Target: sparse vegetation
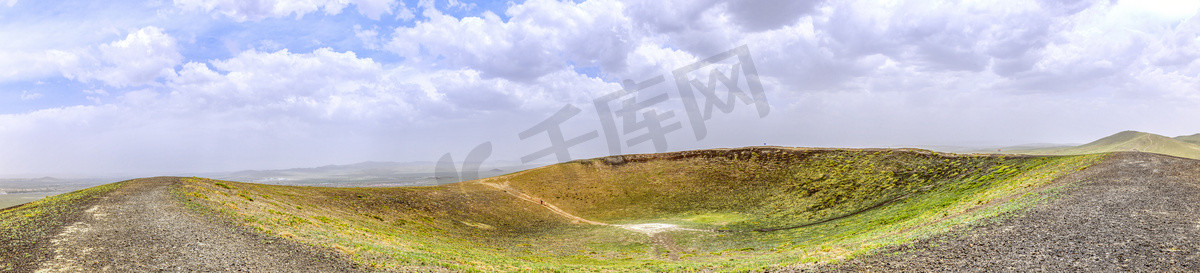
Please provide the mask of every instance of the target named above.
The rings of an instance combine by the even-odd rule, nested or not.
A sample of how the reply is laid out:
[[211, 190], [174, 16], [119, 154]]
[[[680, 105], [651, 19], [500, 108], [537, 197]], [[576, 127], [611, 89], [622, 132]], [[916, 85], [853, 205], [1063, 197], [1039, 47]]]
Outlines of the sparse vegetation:
[[[224, 189], [234, 189], [226, 184], [220, 182], [216, 182], [213, 184]], [[197, 178], [192, 178], [195, 179], [199, 179]]]
[[[575, 161], [482, 180], [435, 187], [385, 188], [325, 188], [262, 185], [191, 178], [176, 194], [197, 209], [233, 216], [245, 225], [283, 237], [333, 249], [364, 265], [401, 270], [446, 269], [468, 271], [684, 271], [700, 269], [745, 270], [813, 262], [834, 262], [877, 249], [961, 227], [1033, 204], [1048, 197], [1045, 191], [1057, 187], [1049, 182], [1095, 163], [1102, 155], [1041, 157], [961, 156], [914, 150], [838, 150], [749, 148], [625, 156]], [[655, 236], [671, 239], [667, 243], [612, 226], [578, 224], [553, 213], [536, 202], [528, 202], [487, 184], [504, 185], [586, 219], [616, 224], [671, 223], [699, 231], [673, 231]]]
[[0, 249], [7, 250], [0, 253], [0, 271], [8, 271], [14, 262], [24, 261], [46, 253], [34, 253], [28, 252], [34, 245], [48, 241], [50, 237], [54, 236], [55, 228], [64, 224], [87, 208], [81, 207], [89, 204], [102, 194], [113, 190], [119, 187], [121, 183], [113, 183], [49, 197], [16, 207], [0, 210]]

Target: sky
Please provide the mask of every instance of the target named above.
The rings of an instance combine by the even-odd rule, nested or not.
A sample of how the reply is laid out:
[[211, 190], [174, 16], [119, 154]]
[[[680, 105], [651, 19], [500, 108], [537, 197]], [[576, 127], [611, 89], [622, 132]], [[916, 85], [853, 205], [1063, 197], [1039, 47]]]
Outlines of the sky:
[[824, 147], [896, 147], [926, 145], [997, 146], [1033, 143], [1082, 143], [1124, 130], [1139, 130], [1171, 136], [1200, 133], [1200, 2], [1183, 0], [1107, 1], [848, 1], [594, 0], [580, 1], [214, 0], [0, 1], [0, 177], [116, 174], [167, 175], [180, 173], [304, 167], [372, 161], [453, 161], [456, 167], [464, 161], [505, 162], [553, 162], [614, 154], [765, 145]]

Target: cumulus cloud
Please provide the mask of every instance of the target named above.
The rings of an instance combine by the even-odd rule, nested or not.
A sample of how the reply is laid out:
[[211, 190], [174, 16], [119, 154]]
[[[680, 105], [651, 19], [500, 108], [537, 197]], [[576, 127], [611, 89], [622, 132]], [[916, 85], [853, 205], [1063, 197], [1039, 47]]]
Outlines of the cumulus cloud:
[[[75, 154], [91, 158], [123, 159], [73, 164], [85, 171], [128, 168], [112, 164], [130, 164], [158, 170], [175, 170], [203, 163], [213, 168], [241, 168], [237, 164], [283, 167], [293, 164], [313, 164], [325, 154], [360, 155], [408, 148], [393, 138], [405, 137], [413, 141], [429, 138], [410, 134], [421, 127], [488, 117], [537, 113], [559, 107], [565, 102], [584, 103], [596, 94], [615, 91], [616, 85], [565, 70], [552, 72], [531, 82], [520, 82], [481, 76], [481, 72], [469, 69], [425, 70], [402, 66], [387, 67], [369, 58], [323, 48], [307, 53], [245, 51], [231, 58], [184, 64], [160, 86], [112, 95], [101, 89], [83, 91], [94, 104], [0, 116], [0, 139], [4, 148], [39, 139], [72, 143]], [[39, 150], [14, 147], [0, 162], [14, 168], [34, 164], [48, 168], [62, 167], [54, 158], [35, 154]], [[241, 163], [221, 164], [203, 161], [219, 157], [245, 158]], [[173, 142], [143, 140], [145, 135], [169, 136]], [[155, 153], [179, 155], [163, 164]], [[23, 162], [7, 162], [20, 157]]]
[[383, 81], [385, 71], [381, 65], [369, 59], [359, 58], [352, 52], [335, 52], [327, 48], [308, 53], [298, 54], [283, 50], [271, 52], [246, 51], [233, 58], [211, 62], [212, 69], [205, 63], [187, 63], [167, 85], [172, 94], [168, 99], [182, 109], [203, 110], [256, 111], [251, 116], [266, 118], [299, 118], [305, 120], [355, 120], [365, 118], [396, 117], [404, 114], [410, 103], [403, 98], [407, 91], [403, 85], [393, 85]]
[[412, 118], [446, 111], [473, 112], [518, 111], [524, 109], [545, 109], [563, 102], [578, 102], [613, 87], [608, 83], [566, 70], [557, 71], [529, 83], [483, 77], [479, 71], [464, 69], [426, 71], [404, 66], [387, 68], [372, 59], [359, 57], [353, 52], [337, 52], [325, 47], [309, 53], [292, 53], [286, 50], [271, 52], [246, 51], [233, 58], [205, 63], [187, 63], [165, 88], [186, 105], [179, 105], [185, 109], [225, 109], [247, 107], [265, 107], [286, 110], [288, 115], [304, 116], [315, 119], [345, 119]]
[[258, 21], [266, 18], [294, 16], [298, 18], [322, 9], [326, 15], [336, 15], [351, 4], [355, 5], [359, 13], [372, 19], [378, 20], [382, 14], [392, 14], [397, 7], [404, 10], [403, 3], [392, 0], [325, 0], [311, 1], [277, 0], [233, 1], [227, 0], [174, 0], [175, 5], [186, 10], [200, 10], [206, 12], [216, 12], [238, 21]]
[[128, 35], [125, 39], [101, 45], [97, 49], [98, 53], [92, 64], [77, 68], [64, 67], [64, 75], [70, 78], [85, 80], [99, 80], [109, 85], [119, 87], [148, 84], [159, 78], [170, 76], [174, 73], [174, 69], [183, 59], [174, 38], [164, 33], [162, 29], [155, 27], [146, 27]]
[[1141, 90], [1144, 97], [1157, 97], [1163, 90], [1152, 90], [1124, 85], [1134, 82], [1141, 82], [1142, 71], [1147, 70], [1181, 71], [1182, 66], [1169, 64], [1188, 64], [1200, 57], [1189, 53], [1190, 49], [1184, 49], [1176, 46], [1189, 43], [1178, 39], [1176, 34], [1192, 32], [1194, 22], [1169, 20], [1147, 20], [1144, 9], [1124, 3], [1103, 3], [1059, 20], [1059, 27], [1048, 37], [1053, 41], [1043, 44], [1028, 62], [1027, 69], [1015, 73], [1005, 74], [1006, 81], [998, 83], [999, 87], [1017, 92], [1084, 92], [1088, 91], [1107, 92], [1117, 89], [1131, 88]]
[[174, 73], [174, 69], [183, 59], [175, 39], [159, 28], [151, 26], [142, 28], [129, 34], [123, 39], [91, 47], [68, 49], [53, 49], [35, 53], [13, 52], [0, 52], [0, 67], [12, 68], [0, 73], [0, 81], [12, 81], [41, 78], [58, 74], [70, 79], [86, 82], [98, 81], [111, 86], [120, 87], [153, 84], [158, 79], [170, 76]]
[[1016, 59], [1047, 44], [1053, 17], [1036, 2], [1011, 2], [1006, 9], [989, 10], [985, 8], [992, 3], [960, 3], [938, 6], [907, 2], [896, 2], [881, 5], [873, 2], [859, 1], [848, 1], [837, 4], [827, 17], [817, 21], [818, 27], [833, 40], [829, 47], [849, 56], [862, 56], [880, 54], [903, 63], [916, 65], [933, 70], [982, 71], [988, 68], [993, 59], [1003, 60]]
[[[332, 28], [339, 38], [290, 32], [306, 39], [302, 45], [275, 37], [254, 37], [252, 50], [209, 54], [229, 41], [176, 25], [115, 32], [115, 37], [83, 47], [0, 50], [0, 69], [1, 82], [17, 85], [58, 75], [92, 86], [60, 88], [91, 101], [89, 105], [66, 105], [0, 116], [0, 151], [0, 167], [49, 170], [64, 163], [36, 155], [49, 151], [113, 164], [95, 169], [116, 168], [115, 162], [156, 169], [219, 168], [290, 167], [379, 159], [385, 153], [414, 160], [429, 160], [451, 148], [497, 139], [496, 157], [519, 158], [500, 137], [516, 138], [514, 134], [570, 103], [584, 109], [571, 132], [595, 130], [591, 100], [620, 88], [620, 82], [670, 74], [672, 70], [743, 44], [749, 47], [773, 108], [768, 118], [740, 110], [712, 119], [710, 139], [697, 141], [684, 132], [672, 136], [672, 149], [738, 146], [763, 143], [811, 146], [871, 146], [944, 143], [965, 139], [1016, 145], [1026, 141], [1080, 141], [1123, 129], [1168, 130], [1163, 133], [1196, 133], [1179, 125], [1200, 114], [1193, 104], [1200, 103], [1200, 19], [1194, 4], [1094, 1], [982, 1], [939, 3], [844, 0], [815, 1], [749, 1], [531, 0], [505, 6], [503, 11], [482, 10], [468, 2], [422, 1], [413, 10], [396, 1], [266, 1], [178, 0], [169, 8], [210, 12], [242, 23], [218, 25], [258, 32], [279, 22], [261, 19], [340, 13], [353, 4], [361, 15]], [[11, 93], [5, 98], [42, 103], [60, 97], [38, 87], [38, 93]], [[674, 96], [667, 103], [679, 103], [671, 81], [652, 91]], [[49, 138], [68, 145], [38, 147]], [[156, 153], [176, 155], [187, 160], [159, 158]], [[663, 105], [660, 110], [679, 110], [677, 105]]]
[[624, 59], [633, 45], [629, 21], [622, 13], [624, 4], [609, 0], [587, 1], [579, 4], [549, 0], [534, 0], [510, 7], [505, 14], [510, 17], [507, 21], [490, 12], [486, 12], [480, 17], [455, 18], [432, 8], [426, 8], [422, 14], [429, 19], [410, 27], [397, 28], [387, 46], [389, 50], [406, 57], [434, 59], [443, 58], [451, 65], [467, 67], [481, 71], [485, 76], [527, 80], [566, 68], [569, 62], [584, 66], [602, 66], [618, 69], [622, 68]]
[[46, 77], [54, 75], [60, 75], [64, 67], [75, 67], [79, 65], [79, 58], [78, 54], [62, 50], [47, 50], [39, 52], [28, 52], [0, 51], [0, 82], [12, 82], [22, 80], [34, 79]]

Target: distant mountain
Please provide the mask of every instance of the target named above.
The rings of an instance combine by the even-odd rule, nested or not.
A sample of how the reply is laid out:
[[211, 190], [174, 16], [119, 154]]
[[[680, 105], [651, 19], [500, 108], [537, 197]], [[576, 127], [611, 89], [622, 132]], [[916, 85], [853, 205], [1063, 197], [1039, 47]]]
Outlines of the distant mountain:
[[1085, 144], [1073, 147], [1029, 150], [1019, 152], [1027, 154], [1041, 154], [1045, 155], [1056, 154], [1086, 154], [1125, 151], [1138, 151], [1163, 154], [1196, 159], [1200, 159], [1200, 144], [1190, 142], [1194, 140], [1200, 140], [1200, 134], [1175, 138], [1167, 137], [1155, 134], [1135, 131], [1125, 131]]
[[65, 189], [70, 189], [67, 191], [75, 190], [120, 180], [124, 180], [124, 178], [65, 178], [42, 177], [38, 178], [10, 178], [0, 179], [0, 189], [7, 189], [8, 193], [19, 192], [22, 190], [29, 191], [61, 191]]
[[227, 178], [258, 179], [266, 178], [329, 177], [344, 177], [348, 176], [359, 177], [394, 176], [401, 174], [410, 174], [428, 172], [432, 169], [433, 164], [425, 162], [411, 162], [407, 163], [389, 162], [364, 162], [360, 163], [347, 165], [331, 165], [309, 168], [297, 168], [277, 170], [250, 170], [240, 171], [228, 174]]
[[1034, 151], [1054, 149], [1070, 148], [1078, 144], [1066, 144], [1044, 143], [1031, 143], [1029, 144], [1024, 144], [1020, 145], [999, 147], [984, 149], [975, 148], [955, 153], [1022, 153], [1030, 151]]
[[[370, 161], [355, 164], [343, 165], [331, 165], [309, 168], [299, 168], [276, 170], [248, 170], [222, 174], [208, 174], [204, 176], [227, 180], [273, 184], [296, 185], [338, 186], [342, 187], [361, 186], [424, 186], [458, 182], [457, 180], [451, 181], [447, 178], [437, 177], [434, 173], [435, 163], [426, 161], [414, 162], [374, 162]], [[540, 166], [541, 165], [520, 165], [516, 164], [504, 165], [508, 162], [499, 162], [489, 170], [480, 170], [480, 176], [487, 177], [506, 174], [506, 170], [518, 171]]]
[[1174, 139], [1189, 143], [1200, 145], [1200, 134], [1192, 134], [1194, 135], [1180, 136], [1174, 138]]

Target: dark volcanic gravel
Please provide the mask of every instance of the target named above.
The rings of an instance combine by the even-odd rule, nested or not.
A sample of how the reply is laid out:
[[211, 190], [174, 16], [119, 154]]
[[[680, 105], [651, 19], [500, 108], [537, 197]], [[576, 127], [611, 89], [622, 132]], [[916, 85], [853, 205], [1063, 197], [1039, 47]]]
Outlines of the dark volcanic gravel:
[[149, 178], [129, 182], [104, 196], [94, 207], [88, 208], [81, 221], [68, 225], [47, 244], [41, 244], [52, 253], [51, 258], [41, 263], [37, 272], [332, 272], [363, 271], [351, 263], [324, 251], [256, 233], [209, 216], [201, 215], [180, 205], [169, 192], [171, 186], [179, 181], [175, 178]]
[[904, 246], [897, 247], [841, 264], [818, 269], [822, 271], [881, 272], [1117, 272], [1135, 271], [1156, 272], [1200, 272], [1200, 161], [1153, 154], [1129, 152], [1111, 155], [1105, 161], [1074, 175], [1082, 180], [1062, 193], [1060, 197], [1010, 218], [957, 234], [950, 234]]

